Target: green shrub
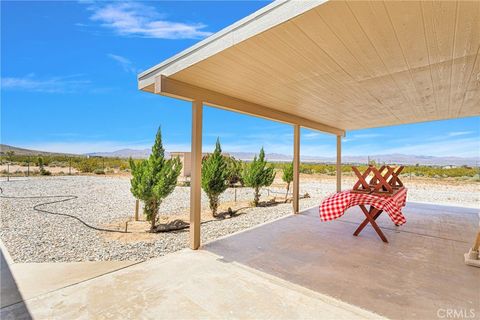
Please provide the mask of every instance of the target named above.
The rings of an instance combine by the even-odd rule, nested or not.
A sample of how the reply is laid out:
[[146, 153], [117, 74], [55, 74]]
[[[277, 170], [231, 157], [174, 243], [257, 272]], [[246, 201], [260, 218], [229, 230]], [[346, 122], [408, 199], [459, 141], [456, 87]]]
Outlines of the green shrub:
[[45, 169], [44, 166], [44, 161], [42, 157], [38, 157], [37, 162], [37, 163], [39, 167], [39, 174], [43, 176], [50, 176], [51, 174], [51, 172]]
[[282, 180], [287, 183], [285, 199], [286, 201], [288, 197], [288, 194], [291, 182], [293, 181], [293, 163], [289, 163], [283, 167], [283, 171]]
[[37, 166], [38, 166], [40, 170], [44, 168], [44, 162], [42, 157], [38, 157], [37, 162]]
[[300, 174], [301, 173], [308, 174], [313, 174], [314, 172], [313, 168], [312, 168], [309, 166], [301, 165], [299, 169]]
[[201, 186], [209, 199], [209, 205], [213, 216], [216, 216], [217, 210], [219, 203], [219, 197], [228, 187], [228, 173], [227, 162], [225, 158], [221, 153], [221, 146], [218, 137], [213, 155], [212, 154], [205, 157], [202, 162]]
[[40, 175], [45, 176], [50, 176], [51, 174], [51, 172], [42, 168], [39, 172]]
[[148, 159], [140, 161], [137, 163], [131, 159], [129, 161], [132, 172], [131, 189], [132, 194], [138, 199], [143, 200], [144, 204], [144, 212], [147, 218], [151, 223], [151, 232], [155, 231], [156, 227], [156, 220], [158, 213], [159, 207], [164, 198], [168, 196], [174, 190], [177, 183], [177, 179], [181, 172], [182, 165], [179, 159], [175, 158], [167, 160], [165, 158], [165, 151], [162, 144], [161, 132], [159, 127], [156, 137], [154, 146], [152, 148], [152, 153]]
[[13, 162], [11, 161], [14, 161], [15, 152], [11, 150], [10, 150], [5, 153], [6, 155], [7, 161], [11, 163]]
[[98, 165], [96, 159], [84, 159], [82, 160], [75, 165], [76, 169], [83, 173], [89, 173], [94, 172], [94, 170], [98, 168]]
[[98, 168], [94, 170], [93, 173], [99, 175], [105, 175], [105, 171], [102, 169]]
[[273, 182], [275, 177], [275, 173], [273, 165], [268, 165], [267, 161], [265, 161], [265, 154], [263, 146], [260, 151], [259, 157], [255, 156], [252, 162], [247, 164], [244, 169], [243, 174], [243, 178], [245, 185], [254, 189], [254, 196], [253, 205], [257, 207], [259, 202], [260, 196], [260, 188], [266, 186], [270, 186]]

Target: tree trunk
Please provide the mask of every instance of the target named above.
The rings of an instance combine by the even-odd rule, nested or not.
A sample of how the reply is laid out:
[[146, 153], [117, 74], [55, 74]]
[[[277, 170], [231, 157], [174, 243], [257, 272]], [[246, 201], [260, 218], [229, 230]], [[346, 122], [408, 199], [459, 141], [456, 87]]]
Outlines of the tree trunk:
[[290, 188], [290, 182], [287, 183], [287, 188], [285, 198], [285, 202], [287, 202], [288, 198], [289, 186]]
[[152, 215], [151, 224], [151, 226], [150, 231], [153, 232], [155, 231], [155, 220], [156, 216]]
[[212, 212], [213, 217], [216, 217], [218, 205], [218, 196], [214, 195], [210, 196], [209, 197], [209, 205]]
[[254, 207], [257, 207], [259, 203], [260, 196], [259, 192], [259, 188], [257, 187], [255, 188], [254, 203]]
[[151, 203], [152, 212], [151, 217], [151, 227], [150, 231], [153, 232], [155, 231], [156, 223], [156, 217], [158, 213], [158, 207], [157, 202], [156, 200], [152, 200]]

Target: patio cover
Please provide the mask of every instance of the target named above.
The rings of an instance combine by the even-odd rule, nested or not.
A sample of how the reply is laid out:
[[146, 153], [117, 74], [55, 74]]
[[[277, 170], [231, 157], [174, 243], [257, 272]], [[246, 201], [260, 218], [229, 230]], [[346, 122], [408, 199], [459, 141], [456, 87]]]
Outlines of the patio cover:
[[480, 1], [427, 1], [423, 2], [377, 1], [282, 1], [273, 3], [139, 75], [139, 89], [189, 100], [200, 98], [207, 104], [289, 123], [297, 123], [306, 127], [336, 134], [349, 130], [480, 115]]
[[337, 191], [341, 191], [341, 136], [350, 130], [480, 115], [480, 1], [318, 1], [278, 0], [165, 61], [138, 75], [139, 90], [192, 101], [192, 164], [190, 203], [190, 223], [191, 247], [196, 250], [200, 245], [202, 131], [202, 116], [204, 104], [286, 123], [293, 125], [294, 138], [293, 159], [293, 212], [299, 213], [300, 128], [304, 127], [337, 135]]

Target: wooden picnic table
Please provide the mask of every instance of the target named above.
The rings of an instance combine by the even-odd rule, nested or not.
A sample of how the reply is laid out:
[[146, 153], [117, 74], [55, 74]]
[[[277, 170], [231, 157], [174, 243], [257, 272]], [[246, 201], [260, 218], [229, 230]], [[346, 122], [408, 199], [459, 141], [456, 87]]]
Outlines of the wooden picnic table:
[[[342, 216], [349, 207], [359, 206], [366, 218], [358, 227], [352, 235], [358, 236], [368, 223], [370, 223], [383, 242], [388, 243], [388, 240], [376, 222], [377, 219], [385, 210], [395, 225], [399, 226], [405, 223], [406, 219], [402, 213], [402, 208], [406, 205], [407, 191], [400, 180], [399, 175], [403, 167], [393, 168], [389, 166], [382, 166], [379, 170], [373, 166], [369, 166], [362, 175], [356, 167], [351, 167], [359, 179], [351, 190], [339, 192], [329, 197], [323, 201], [319, 208], [319, 212], [321, 221], [328, 221], [336, 219]], [[367, 176], [374, 175], [368, 182]]]

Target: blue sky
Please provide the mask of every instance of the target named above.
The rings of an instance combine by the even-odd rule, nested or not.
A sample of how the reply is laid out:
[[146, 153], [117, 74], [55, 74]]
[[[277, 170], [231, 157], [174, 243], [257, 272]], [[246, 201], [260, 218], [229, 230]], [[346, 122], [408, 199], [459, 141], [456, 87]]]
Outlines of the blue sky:
[[[152, 66], [264, 6], [266, 2], [254, 1], [232, 2], [93, 2], [89, 1], [71, 2], [9, 2], [1, 1], [1, 141], [6, 144], [49, 151], [76, 153], [117, 150], [123, 148], [147, 148], [151, 146], [156, 128], [161, 124], [167, 151], [190, 150], [190, 103], [137, 91], [136, 74]], [[398, 153], [422, 155], [480, 157], [480, 117], [471, 118], [356, 131], [349, 132], [344, 140], [344, 155], [356, 155]], [[204, 149], [211, 150], [218, 135], [225, 151], [256, 151], [263, 145], [267, 152], [292, 153], [292, 130], [290, 126], [207, 107], [204, 112]], [[335, 152], [335, 137], [302, 129], [302, 155], [334, 156]]]

